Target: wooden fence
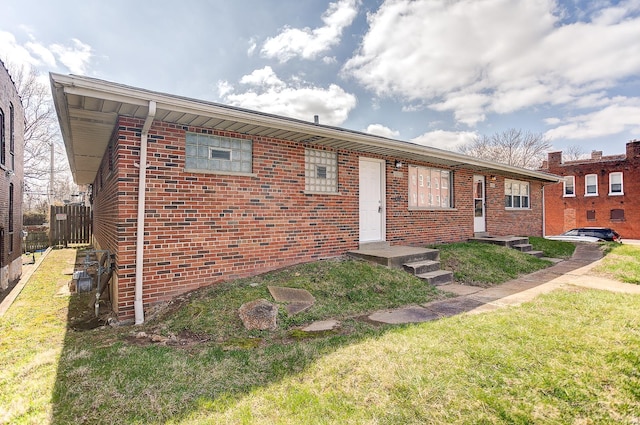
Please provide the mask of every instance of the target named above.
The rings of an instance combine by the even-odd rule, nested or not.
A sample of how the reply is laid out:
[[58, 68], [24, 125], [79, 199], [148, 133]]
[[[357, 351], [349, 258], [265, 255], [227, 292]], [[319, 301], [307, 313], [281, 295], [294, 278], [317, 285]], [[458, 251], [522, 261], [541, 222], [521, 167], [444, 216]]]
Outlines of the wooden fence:
[[[27, 233], [26, 237], [24, 241], [23, 248], [24, 252], [32, 252], [44, 250], [49, 247], [49, 235], [48, 228], [41, 230], [38, 225], [37, 230], [32, 230], [25, 226]], [[37, 226], [31, 226], [35, 228]]]
[[51, 206], [50, 225], [50, 240], [49, 242], [51, 246], [57, 246], [62, 245], [66, 247], [70, 244], [88, 244], [91, 242], [92, 222], [91, 207], [72, 205], [66, 205], [64, 206]]

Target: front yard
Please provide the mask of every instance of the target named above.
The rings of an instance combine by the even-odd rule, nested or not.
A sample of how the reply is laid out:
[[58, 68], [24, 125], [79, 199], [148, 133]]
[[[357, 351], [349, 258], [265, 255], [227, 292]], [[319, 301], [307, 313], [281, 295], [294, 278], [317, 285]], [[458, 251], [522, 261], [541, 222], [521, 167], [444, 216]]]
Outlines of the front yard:
[[[518, 307], [477, 315], [463, 315], [422, 324], [384, 327], [363, 319], [363, 314], [377, 309], [428, 301], [444, 295], [405, 273], [353, 261], [323, 261], [199, 291], [176, 302], [142, 327], [108, 327], [82, 332], [68, 330], [87, 300], [64, 293], [69, 277], [62, 273], [75, 263], [75, 250], [53, 251], [0, 322], [0, 363], [4, 365], [0, 373], [0, 423], [203, 423], [389, 423], [640, 423], [640, 297], [579, 289], [557, 291]], [[244, 331], [235, 311], [242, 302], [264, 296], [267, 284], [309, 289], [317, 299], [314, 308], [291, 318], [281, 313], [279, 331]], [[304, 322], [335, 317], [343, 323], [340, 330], [313, 336], [295, 330]], [[140, 337], [140, 332], [165, 337], [159, 344]]]

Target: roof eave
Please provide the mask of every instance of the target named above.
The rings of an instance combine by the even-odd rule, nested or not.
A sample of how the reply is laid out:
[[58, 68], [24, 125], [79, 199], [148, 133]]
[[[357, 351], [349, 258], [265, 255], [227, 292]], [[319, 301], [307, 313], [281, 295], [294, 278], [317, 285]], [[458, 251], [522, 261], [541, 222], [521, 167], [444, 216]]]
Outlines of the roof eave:
[[400, 141], [383, 137], [291, 118], [278, 116], [214, 103], [185, 98], [90, 78], [50, 73], [50, 76], [55, 105], [72, 171], [75, 167], [69, 124], [69, 114], [65, 97], [69, 94], [91, 97], [145, 107], [151, 101], [155, 101], [158, 109], [165, 109], [178, 112], [220, 118], [249, 124], [275, 128], [287, 131], [305, 133], [310, 135], [343, 140], [369, 147], [394, 150], [399, 156], [406, 158], [413, 156], [435, 158], [453, 163], [460, 167], [465, 167], [491, 170], [498, 172], [523, 176], [550, 183], [559, 181], [560, 177], [549, 174], [479, 159], [453, 152], [404, 141]]

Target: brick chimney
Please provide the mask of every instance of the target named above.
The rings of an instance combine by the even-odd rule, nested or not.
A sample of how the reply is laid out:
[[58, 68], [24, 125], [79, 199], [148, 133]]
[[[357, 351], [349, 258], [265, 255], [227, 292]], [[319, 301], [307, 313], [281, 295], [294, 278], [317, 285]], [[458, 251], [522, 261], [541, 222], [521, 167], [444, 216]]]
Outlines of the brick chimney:
[[562, 163], [562, 153], [563, 152], [560, 151], [556, 152], [549, 152], [548, 154], [548, 158], [547, 162], [548, 164], [548, 168], [551, 168], [555, 166], [560, 166]]
[[602, 159], [602, 151], [598, 151], [594, 150], [591, 153], [591, 158], [592, 160], [596, 160], [598, 161]]
[[636, 140], [629, 141], [626, 145], [626, 159], [629, 161], [636, 161], [640, 160], [640, 140]]

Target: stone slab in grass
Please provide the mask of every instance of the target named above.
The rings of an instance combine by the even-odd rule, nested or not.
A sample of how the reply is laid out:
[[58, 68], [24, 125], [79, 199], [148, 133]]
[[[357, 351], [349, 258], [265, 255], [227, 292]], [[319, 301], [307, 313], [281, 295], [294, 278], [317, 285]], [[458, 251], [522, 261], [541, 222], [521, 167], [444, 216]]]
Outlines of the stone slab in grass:
[[303, 303], [295, 302], [297, 303], [292, 303], [286, 304], [285, 308], [288, 314], [290, 315], [294, 315], [296, 314], [307, 310], [313, 306], [313, 303]]
[[400, 324], [424, 322], [439, 319], [441, 316], [434, 312], [422, 307], [416, 306], [411, 306], [403, 308], [376, 312], [368, 316], [368, 319], [373, 321], [390, 324]]
[[303, 289], [273, 286], [268, 286], [268, 289], [275, 301], [279, 302], [288, 303], [297, 303], [312, 304], [316, 301], [312, 294], [307, 291]]
[[306, 327], [302, 329], [302, 331], [309, 332], [319, 332], [328, 331], [332, 330], [336, 328], [340, 325], [340, 322], [333, 320], [326, 320], [322, 321], [317, 321], [312, 323]]

